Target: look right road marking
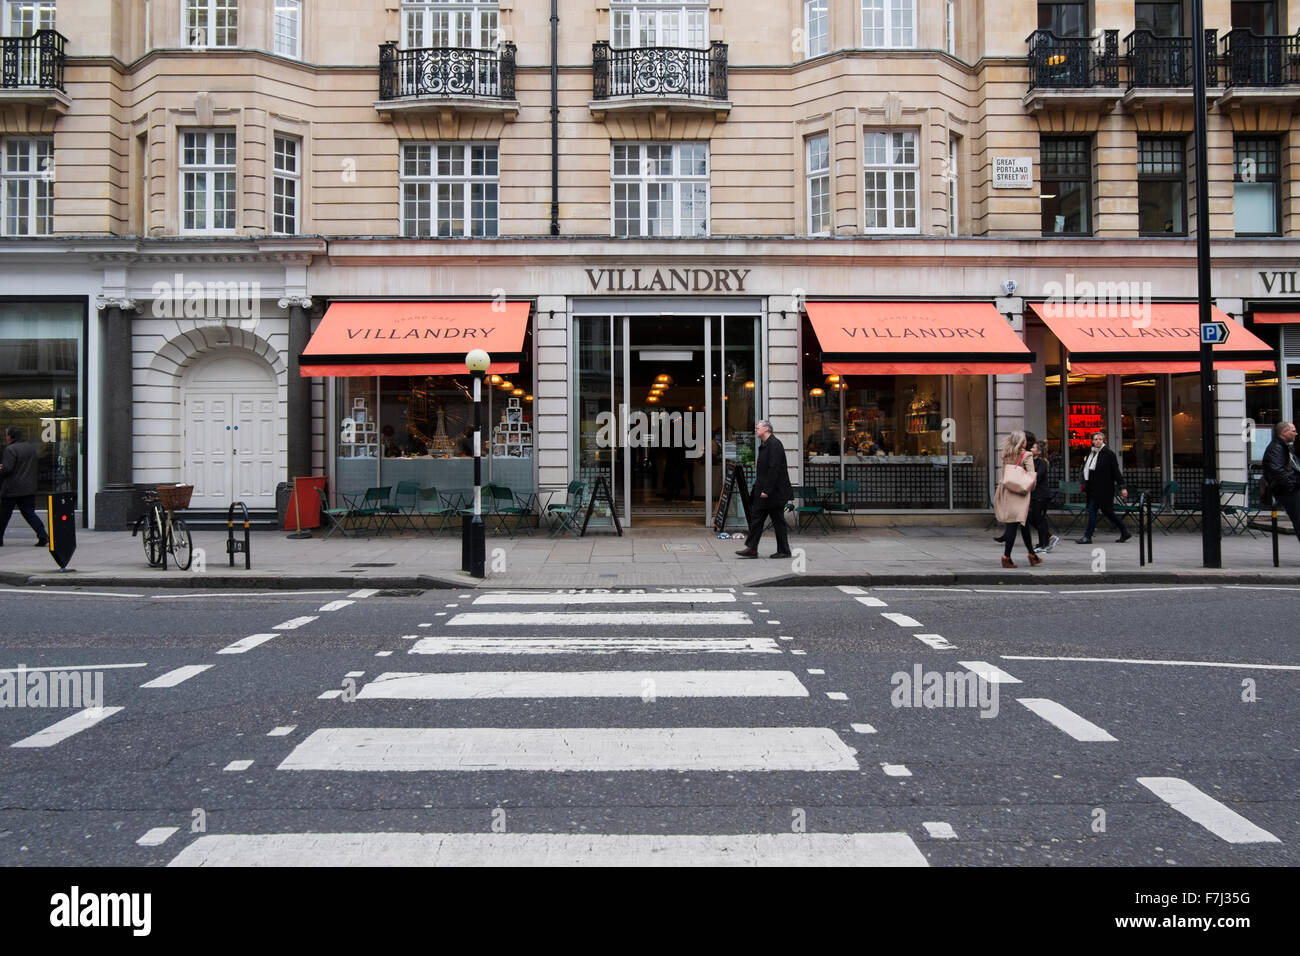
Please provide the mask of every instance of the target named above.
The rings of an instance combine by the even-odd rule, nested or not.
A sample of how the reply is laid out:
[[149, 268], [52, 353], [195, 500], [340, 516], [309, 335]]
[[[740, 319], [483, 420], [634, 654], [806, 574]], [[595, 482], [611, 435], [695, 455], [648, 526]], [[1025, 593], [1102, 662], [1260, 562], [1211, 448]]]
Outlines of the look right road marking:
[[1087, 742], [1112, 742], [1117, 740], [1106, 731], [1060, 704], [1049, 699], [1017, 698], [1018, 702], [1047, 721], [1077, 740]]
[[1183, 779], [1170, 777], [1140, 777], [1137, 781], [1174, 809], [1227, 842], [1242, 843], [1280, 842], [1278, 837], [1256, 825]]

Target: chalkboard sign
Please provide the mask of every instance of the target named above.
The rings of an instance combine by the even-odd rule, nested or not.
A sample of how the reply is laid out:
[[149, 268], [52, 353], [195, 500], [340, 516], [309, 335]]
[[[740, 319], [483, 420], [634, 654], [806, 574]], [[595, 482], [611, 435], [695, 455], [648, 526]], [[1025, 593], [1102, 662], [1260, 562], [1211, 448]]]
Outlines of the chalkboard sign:
[[613, 523], [618, 535], [622, 536], [621, 525], [618, 518], [615, 503], [605, 478], [602, 474], [596, 481], [586, 511], [580, 535], [584, 537], [598, 499], [607, 504]]
[[721, 492], [713, 521], [714, 530], [719, 533], [725, 530], [733, 496], [738, 493], [741, 510], [742, 521], [747, 521], [751, 510], [749, 490], [742, 465], [736, 465], [728, 477]]

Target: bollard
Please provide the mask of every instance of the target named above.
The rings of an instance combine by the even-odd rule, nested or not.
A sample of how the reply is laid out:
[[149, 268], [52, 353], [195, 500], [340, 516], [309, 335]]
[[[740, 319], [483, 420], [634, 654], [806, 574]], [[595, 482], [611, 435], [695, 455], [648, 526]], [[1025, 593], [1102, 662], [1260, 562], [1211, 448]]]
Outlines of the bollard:
[[[229, 566], [234, 567], [234, 557], [236, 553], [244, 553], [246, 570], [251, 570], [251, 551], [249, 531], [250, 523], [248, 510], [242, 501], [232, 502], [228, 510], [228, 539], [226, 544]], [[234, 522], [234, 511], [236, 507], [241, 508], [243, 515], [243, 542], [235, 541]]]
[[1280, 567], [1279, 541], [1278, 514], [1275, 504], [1271, 514], [1272, 550], [1273, 564], [1275, 568]]
[[1138, 534], [1139, 544], [1138, 548], [1140, 567], [1145, 567], [1147, 563], [1146, 545], [1147, 539], [1145, 522], [1147, 515], [1147, 497], [1144, 492], [1139, 499], [1137, 511]]
[[1146, 501], [1147, 556], [1149, 563], [1154, 563], [1153, 543], [1154, 539], [1153, 533], [1154, 523], [1153, 505], [1152, 501], [1149, 497]]

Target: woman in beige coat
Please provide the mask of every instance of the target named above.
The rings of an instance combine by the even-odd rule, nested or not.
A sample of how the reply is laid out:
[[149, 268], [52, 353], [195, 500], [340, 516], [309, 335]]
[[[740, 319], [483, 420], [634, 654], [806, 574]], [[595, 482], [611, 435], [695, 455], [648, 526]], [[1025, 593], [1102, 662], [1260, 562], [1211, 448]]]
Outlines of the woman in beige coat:
[[[1017, 494], [1001, 482], [993, 496], [996, 520], [1007, 523], [1003, 537], [1005, 541], [1002, 568], [1015, 568], [1011, 555], [1018, 530], [1025, 544], [1031, 566], [1042, 564], [1042, 559], [1035, 553], [1030, 529], [1027, 525], [1030, 502], [1029, 493]], [[1015, 431], [1006, 436], [999, 447], [1004, 474], [1008, 467], [1023, 469], [1036, 479], [1032, 456], [1026, 449], [1026, 437], [1024, 431]]]

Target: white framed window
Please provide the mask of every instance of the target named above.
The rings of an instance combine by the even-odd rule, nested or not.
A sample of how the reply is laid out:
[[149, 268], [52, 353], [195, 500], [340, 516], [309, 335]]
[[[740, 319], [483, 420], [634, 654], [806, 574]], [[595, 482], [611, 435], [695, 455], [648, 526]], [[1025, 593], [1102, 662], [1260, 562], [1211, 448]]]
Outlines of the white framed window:
[[863, 46], [869, 48], [912, 48], [916, 46], [916, 0], [863, 0], [862, 7], [863, 29]]
[[302, 0], [274, 0], [273, 41], [273, 52], [279, 55], [296, 59], [302, 59]]
[[301, 139], [285, 135], [275, 135], [273, 144], [272, 233], [284, 235], [296, 235], [299, 231], [299, 198], [301, 194]]
[[956, 31], [955, 24], [956, 20], [955, 13], [956, 0], [946, 0], [945, 7], [945, 29], [946, 51], [950, 55], [956, 56]]
[[193, 47], [237, 47], [237, 21], [238, 17], [237, 0], [183, 0], [182, 27], [181, 43]]
[[709, 148], [705, 143], [668, 143], [630, 144], [617, 143], [612, 146], [612, 174], [611, 179], [613, 234], [618, 237], [657, 236], [707, 236], [709, 232]]
[[831, 202], [829, 148], [829, 134], [824, 133], [806, 138], [806, 199], [808, 214], [808, 235], [829, 235], [831, 231]]
[[181, 136], [181, 188], [182, 204], [181, 233], [233, 233], [236, 227], [236, 133], [232, 130], [184, 131]]
[[498, 235], [499, 213], [499, 162], [497, 145], [481, 143], [409, 143], [403, 145], [401, 177], [402, 193], [402, 229], [404, 237], [494, 237]]
[[447, 48], [492, 49], [497, 45], [499, 30], [499, 3], [479, 0], [405, 0], [402, 4], [403, 42], [405, 49]]
[[3, 179], [3, 236], [50, 235], [53, 231], [54, 162], [52, 138], [5, 138], [2, 144], [3, 157], [0, 163], [0, 173]]
[[865, 188], [865, 231], [869, 233], [913, 233], [918, 231], [918, 190], [919, 162], [916, 130], [873, 131], [866, 132], [864, 142]]
[[611, 47], [618, 49], [657, 47], [673, 47], [702, 49], [708, 47], [708, 3], [677, 0], [610, 0]]
[[959, 220], [958, 212], [959, 192], [959, 171], [958, 141], [957, 137], [950, 137], [948, 155], [944, 175], [947, 183], [948, 205], [948, 236], [958, 236]]
[[5, 0], [3, 8], [3, 35], [7, 37], [25, 37], [33, 35], [37, 30], [56, 29], [55, 22], [56, 5], [55, 0]]
[[829, 50], [827, 0], [805, 0], [804, 7], [805, 56], [809, 58], [825, 54]]

